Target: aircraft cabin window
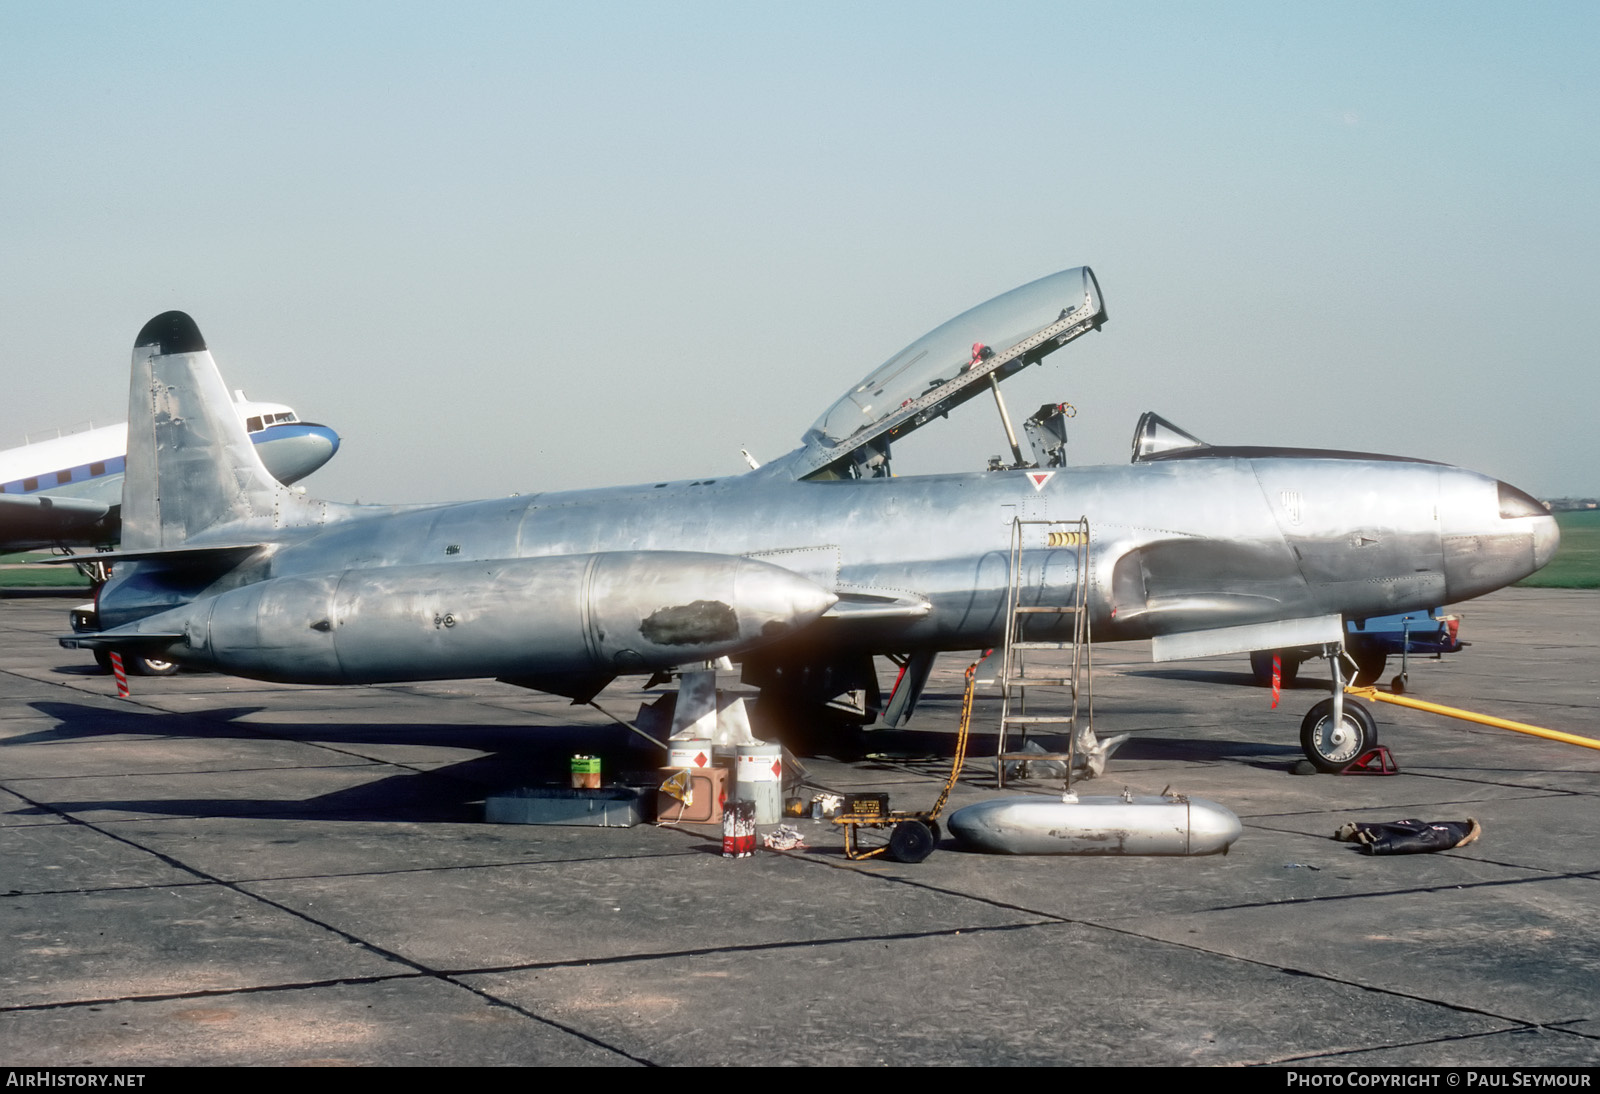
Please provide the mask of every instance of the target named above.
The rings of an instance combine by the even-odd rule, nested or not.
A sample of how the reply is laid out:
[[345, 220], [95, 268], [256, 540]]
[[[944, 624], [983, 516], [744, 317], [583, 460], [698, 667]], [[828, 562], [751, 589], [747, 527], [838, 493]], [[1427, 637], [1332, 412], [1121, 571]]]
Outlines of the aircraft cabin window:
[[38, 478], [28, 478], [23, 480], [23, 488], [24, 492], [31, 492], [38, 489]]
[[106, 470], [106, 465], [102, 462], [95, 462], [90, 465], [90, 473], [91, 477], [104, 475]]
[[69, 470], [63, 470], [56, 473], [57, 484], [65, 484], [72, 482], [72, 472]]

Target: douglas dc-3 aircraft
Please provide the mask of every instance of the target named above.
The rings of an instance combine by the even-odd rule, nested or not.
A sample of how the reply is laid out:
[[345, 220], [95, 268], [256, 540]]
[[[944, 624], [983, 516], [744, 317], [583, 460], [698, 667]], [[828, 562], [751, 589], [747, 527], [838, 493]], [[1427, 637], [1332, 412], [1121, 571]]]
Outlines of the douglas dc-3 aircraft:
[[[731, 656], [764, 697], [815, 708], [848, 690], [875, 686], [873, 655], [907, 656], [908, 673], [925, 679], [935, 653], [994, 646], [1004, 626], [1015, 520], [1088, 517], [1092, 550], [1080, 575], [1077, 549], [1052, 547], [1043, 532], [1022, 550], [1020, 593], [1026, 606], [1067, 606], [1084, 580], [1095, 640], [1153, 638], [1156, 659], [1305, 645], [1338, 649], [1343, 620], [1426, 608], [1488, 593], [1539, 569], [1558, 546], [1555, 522], [1530, 495], [1481, 474], [1420, 460], [1332, 451], [1208, 446], [1151, 414], [1141, 420], [1129, 465], [1068, 468], [1046, 436], [1046, 469], [1018, 464], [981, 473], [891, 477], [890, 442], [988, 390], [1107, 319], [1093, 273], [1084, 266], [1042, 278], [958, 316], [897, 354], [831, 406], [790, 454], [743, 475], [406, 508], [346, 505], [310, 499], [280, 486], [260, 466], [194, 321], [178, 312], [156, 316], [138, 335], [133, 353], [122, 562], [99, 598], [102, 632], [65, 638], [62, 644], [125, 648], [252, 678], [320, 684], [487, 677], [586, 700], [619, 675], [652, 673]], [[1314, 761], [1332, 767], [1372, 739], [1371, 720], [1338, 693], [1302, 740]], [[1029, 636], [1060, 634], [1070, 616], [1034, 613]]]
[[[124, 423], [59, 436], [0, 452], [0, 553], [55, 547], [94, 547], [118, 541], [127, 427]], [[300, 421], [293, 408], [280, 404], [247, 401], [239, 391], [233, 406], [269, 475], [289, 485], [321, 468], [338, 450], [339, 436], [326, 426]]]

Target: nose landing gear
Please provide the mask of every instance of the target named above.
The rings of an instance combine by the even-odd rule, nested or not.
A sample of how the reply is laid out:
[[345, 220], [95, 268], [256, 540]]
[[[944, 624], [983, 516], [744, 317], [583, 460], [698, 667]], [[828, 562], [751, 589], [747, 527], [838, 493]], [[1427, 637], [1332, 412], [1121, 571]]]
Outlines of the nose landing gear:
[[1302, 721], [1300, 732], [1301, 746], [1307, 757], [1322, 772], [1336, 772], [1342, 770], [1377, 744], [1378, 735], [1375, 721], [1365, 707], [1350, 699], [1343, 699], [1340, 715], [1334, 716], [1334, 699], [1325, 699], [1311, 708]]
[[1372, 715], [1360, 704], [1345, 697], [1340, 662], [1344, 652], [1339, 644], [1328, 644], [1322, 653], [1329, 659], [1332, 678], [1332, 695], [1311, 708], [1301, 722], [1300, 739], [1304, 754], [1319, 771], [1338, 773], [1377, 745], [1377, 727]]

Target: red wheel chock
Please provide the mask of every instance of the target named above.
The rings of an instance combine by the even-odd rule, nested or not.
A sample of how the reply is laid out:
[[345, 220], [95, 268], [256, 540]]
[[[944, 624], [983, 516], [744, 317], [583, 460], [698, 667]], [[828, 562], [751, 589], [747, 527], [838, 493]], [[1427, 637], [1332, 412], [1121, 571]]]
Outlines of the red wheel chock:
[[1344, 775], [1395, 775], [1400, 773], [1399, 769], [1387, 747], [1382, 745], [1375, 745], [1364, 752], [1339, 772]]

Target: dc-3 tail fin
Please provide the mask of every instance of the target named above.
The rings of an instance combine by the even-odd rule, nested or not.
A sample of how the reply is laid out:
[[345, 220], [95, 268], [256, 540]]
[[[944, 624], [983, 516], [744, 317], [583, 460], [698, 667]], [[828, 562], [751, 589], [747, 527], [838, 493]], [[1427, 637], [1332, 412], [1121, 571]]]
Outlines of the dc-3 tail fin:
[[212, 357], [194, 321], [185, 313], [171, 310], [150, 320], [137, 335], [132, 355], [127, 457], [121, 512], [123, 551], [172, 549], [208, 529], [243, 521], [271, 527], [319, 522], [325, 506], [283, 486], [264, 468], [237, 414]]

